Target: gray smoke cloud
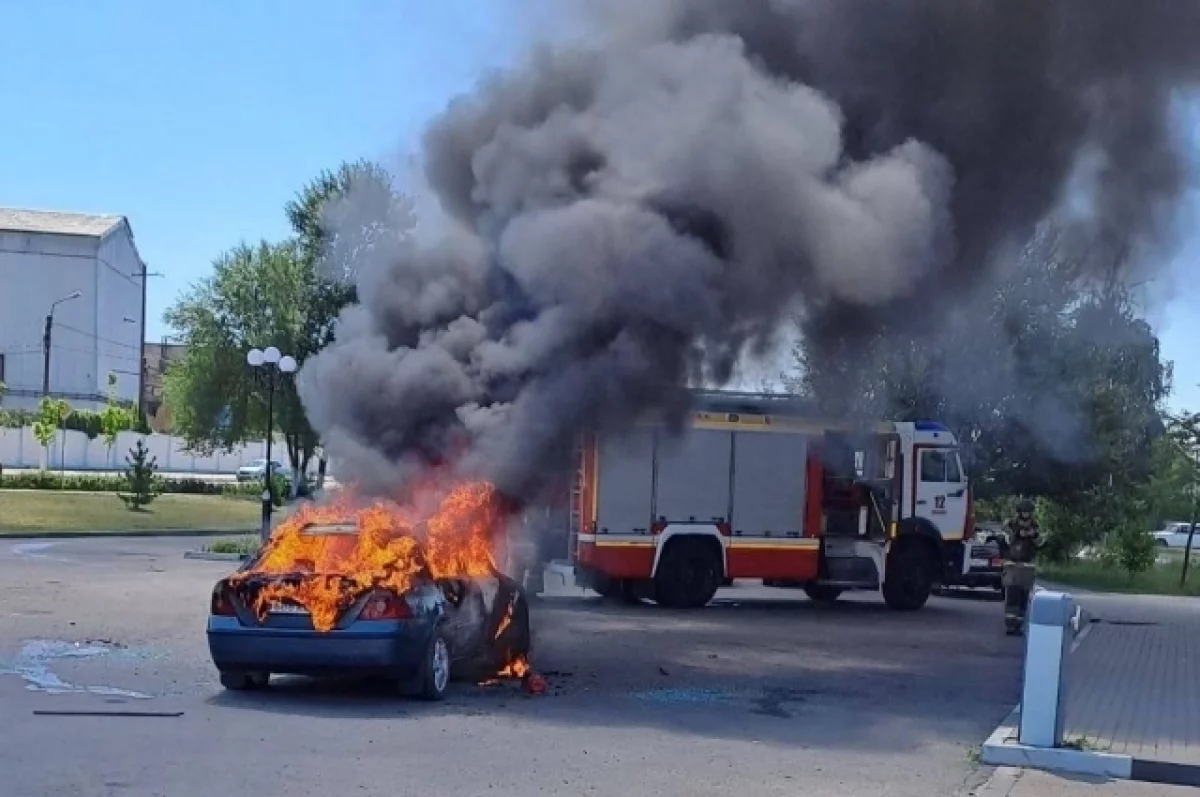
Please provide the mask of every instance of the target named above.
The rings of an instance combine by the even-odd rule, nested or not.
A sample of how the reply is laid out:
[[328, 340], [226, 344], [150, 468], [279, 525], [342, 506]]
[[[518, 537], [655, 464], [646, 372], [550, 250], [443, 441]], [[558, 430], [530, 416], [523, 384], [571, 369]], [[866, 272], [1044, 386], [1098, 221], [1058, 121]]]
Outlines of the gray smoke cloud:
[[873, 318], [933, 322], [931, 310], [985, 280], [998, 252], [1030, 238], [1038, 224], [1059, 209], [1070, 186], [1085, 185], [1087, 210], [1075, 222], [1089, 236], [1119, 228], [1125, 241], [1152, 244], [1171, 237], [1171, 214], [1187, 178], [1183, 152], [1171, 124], [1171, 99], [1198, 78], [1200, 51], [1193, 43], [1200, 3], [1042, 0], [911, 2], [800, 0], [590, 0], [577, 11], [587, 21], [588, 41], [539, 49], [513, 70], [491, 77], [431, 121], [423, 144], [424, 177], [447, 218], [438, 239], [398, 247], [358, 269], [359, 304], [343, 313], [336, 342], [305, 365], [299, 383], [306, 411], [344, 475], [369, 490], [390, 491], [413, 472], [437, 463], [492, 480], [509, 496], [531, 498], [567, 462], [578, 430], [623, 428], [648, 408], [679, 418], [687, 384], [724, 384], [741, 358], [768, 351], [798, 306], [810, 340], [852, 352], [871, 337]]

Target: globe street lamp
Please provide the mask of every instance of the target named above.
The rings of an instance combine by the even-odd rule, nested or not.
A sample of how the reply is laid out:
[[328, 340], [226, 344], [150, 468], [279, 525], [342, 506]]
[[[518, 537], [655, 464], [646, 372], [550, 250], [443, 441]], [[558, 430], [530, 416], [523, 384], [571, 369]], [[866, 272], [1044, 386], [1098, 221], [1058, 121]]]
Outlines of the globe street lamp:
[[267, 411], [266, 450], [266, 463], [264, 471], [264, 487], [262, 495], [262, 514], [261, 539], [265, 542], [270, 536], [271, 513], [273, 508], [272, 493], [272, 481], [274, 473], [272, 465], [271, 453], [273, 433], [273, 398], [278, 374], [291, 374], [297, 370], [297, 361], [291, 355], [282, 355], [278, 348], [271, 346], [263, 350], [253, 348], [247, 354], [247, 363], [262, 375], [266, 382], [268, 403]]

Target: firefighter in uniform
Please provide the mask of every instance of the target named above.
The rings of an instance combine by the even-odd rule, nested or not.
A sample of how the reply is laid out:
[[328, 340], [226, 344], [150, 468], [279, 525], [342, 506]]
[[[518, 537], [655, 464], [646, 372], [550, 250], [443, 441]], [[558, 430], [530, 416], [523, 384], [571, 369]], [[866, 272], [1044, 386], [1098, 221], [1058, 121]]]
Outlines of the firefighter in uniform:
[[1022, 632], [1030, 597], [1033, 590], [1036, 572], [1034, 562], [1041, 535], [1034, 517], [1034, 503], [1028, 499], [1023, 499], [1017, 503], [1016, 516], [1005, 524], [1009, 539], [1003, 573], [1005, 600], [1005, 624], [1008, 634], [1018, 634]]

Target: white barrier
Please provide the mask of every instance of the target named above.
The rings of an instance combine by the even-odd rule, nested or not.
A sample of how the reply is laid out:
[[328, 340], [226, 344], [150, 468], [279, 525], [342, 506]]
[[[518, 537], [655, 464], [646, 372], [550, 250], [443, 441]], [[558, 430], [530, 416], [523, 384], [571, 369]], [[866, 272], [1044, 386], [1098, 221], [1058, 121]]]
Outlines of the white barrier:
[[[139, 439], [143, 440], [150, 454], [157, 458], [159, 471], [169, 473], [224, 474], [232, 475], [240, 466], [265, 455], [265, 441], [260, 441], [239, 445], [230, 452], [217, 452], [210, 456], [199, 456], [184, 450], [182, 438], [158, 434], [143, 435], [132, 432], [122, 432], [110, 450], [101, 437], [89, 440], [83, 432], [59, 430], [49, 449], [48, 467], [53, 470], [80, 471], [124, 470], [126, 454]], [[0, 467], [7, 469], [25, 469], [42, 467], [44, 449], [37, 441], [30, 427], [18, 428], [0, 428]], [[272, 458], [289, 465], [286, 447], [279, 441], [272, 446]]]
[[1039, 589], [1032, 596], [1028, 610], [1028, 625], [1018, 740], [1020, 744], [1038, 748], [1058, 748], [1062, 744], [1066, 698], [1066, 670], [1074, 637], [1073, 623], [1076, 613], [1072, 595], [1060, 592]]

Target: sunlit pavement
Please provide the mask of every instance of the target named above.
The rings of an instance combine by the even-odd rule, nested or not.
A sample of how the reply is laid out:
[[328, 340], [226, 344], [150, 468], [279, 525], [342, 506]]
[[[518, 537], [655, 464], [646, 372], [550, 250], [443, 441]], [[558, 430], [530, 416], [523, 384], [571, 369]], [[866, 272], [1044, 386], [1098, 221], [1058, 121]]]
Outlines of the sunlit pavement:
[[[548, 695], [530, 698], [515, 684], [489, 688], [463, 685], [442, 705], [430, 706], [393, 697], [386, 685], [280, 679], [263, 695], [224, 693], [207, 659], [203, 630], [210, 586], [230, 565], [182, 559], [194, 541], [178, 538], [0, 542], [0, 703], [5, 732], [0, 758], [4, 795], [385, 795], [426, 794], [771, 795], [954, 795], [971, 793], [990, 774], [973, 763], [973, 751], [1017, 701], [1021, 642], [1003, 636], [1000, 605], [987, 594], [934, 599], [925, 611], [909, 615], [887, 612], [871, 595], [822, 609], [781, 590], [725, 590], [716, 605], [697, 612], [667, 612], [650, 605], [630, 607], [569, 598], [538, 601], [534, 608], [535, 663], [551, 683]], [[160, 716], [71, 716], [33, 712], [135, 712]]]

